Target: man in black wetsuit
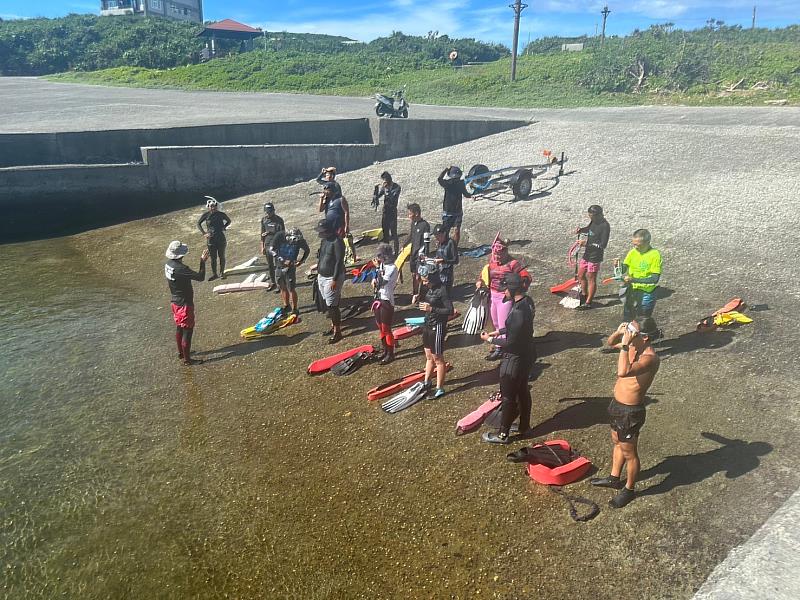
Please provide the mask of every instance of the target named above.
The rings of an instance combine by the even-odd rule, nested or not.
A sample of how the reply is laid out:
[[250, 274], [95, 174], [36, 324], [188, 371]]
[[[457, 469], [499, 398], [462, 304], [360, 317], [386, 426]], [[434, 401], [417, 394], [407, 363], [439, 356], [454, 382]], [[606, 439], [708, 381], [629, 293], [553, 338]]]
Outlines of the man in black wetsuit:
[[339, 305], [343, 283], [345, 278], [345, 246], [342, 238], [338, 236], [330, 221], [322, 218], [316, 229], [322, 241], [318, 252], [317, 281], [319, 293], [325, 304], [331, 323], [331, 328], [322, 335], [326, 336], [330, 335], [329, 343], [334, 344], [342, 339], [341, 326], [341, 316]]
[[434, 228], [433, 233], [438, 245], [434, 255], [434, 261], [439, 267], [440, 273], [440, 277], [450, 295], [454, 282], [454, 267], [459, 263], [459, 257], [457, 247], [455, 241], [448, 236], [447, 230], [442, 224], [437, 224]]
[[602, 206], [593, 205], [588, 208], [588, 214], [591, 221], [587, 226], [575, 229], [575, 234], [586, 234], [587, 238], [581, 241], [581, 245], [585, 247], [583, 258], [580, 260], [577, 277], [581, 284], [581, 292], [582, 308], [586, 309], [593, 308], [592, 302], [596, 292], [597, 275], [604, 257], [604, 250], [608, 244], [610, 233], [610, 226], [603, 214]]
[[[231, 221], [227, 215], [223, 212], [218, 210], [218, 204], [217, 200], [211, 197], [207, 197], [206, 208], [208, 209], [202, 215], [198, 221], [197, 226], [207, 240], [207, 246], [211, 257], [212, 275], [208, 281], [212, 281], [218, 278], [217, 269], [217, 257], [219, 257], [220, 271], [221, 278], [225, 280], [225, 266], [226, 262], [225, 255], [226, 243], [225, 229], [230, 225]], [[204, 221], [207, 225], [207, 230], [203, 228]]]
[[399, 239], [397, 230], [398, 206], [399, 197], [401, 192], [401, 186], [393, 181], [391, 174], [385, 170], [381, 175], [381, 184], [375, 186], [373, 197], [373, 205], [376, 209], [382, 196], [384, 200], [381, 225], [383, 232], [383, 243], [393, 243], [395, 257], [399, 252]]
[[408, 240], [411, 245], [411, 252], [408, 260], [412, 279], [412, 294], [418, 294], [420, 282], [420, 277], [418, 273], [418, 256], [421, 250], [427, 255], [429, 248], [425, 247], [425, 235], [430, 233], [430, 224], [422, 218], [420, 205], [416, 203], [411, 203], [407, 205], [408, 217], [411, 222], [411, 227]]
[[260, 230], [261, 243], [260, 247], [261, 253], [265, 255], [268, 266], [270, 282], [267, 292], [277, 285], [275, 274], [275, 266], [273, 254], [269, 251], [272, 246], [273, 240], [276, 234], [285, 230], [285, 224], [283, 219], [276, 214], [274, 204], [270, 202], [264, 203], [264, 215], [261, 220], [261, 232]]
[[183, 264], [182, 260], [189, 250], [187, 245], [179, 241], [172, 241], [164, 254], [168, 260], [163, 268], [171, 294], [171, 305], [173, 316], [176, 326], [176, 339], [178, 354], [184, 365], [190, 365], [202, 362], [190, 358], [192, 336], [195, 322], [192, 281], [203, 281], [205, 277], [205, 263], [209, 256], [209, 249], [204, 250], [200, 258], [199, 272], [195, 272], [187, 266]]
[[513, 421], [519, 416], [518, 431], [524, 435], [530, 430], [530, 418], [532, 401], [528, 384], [529, 372], [536, 359], [535, 347], [533, 341], [533, 324], [535, 313], [535, 307], [532, 299], [525, 294], [523, 280], [518, 273], [511, 272], [504, 275], [499, 287], [504, 291], [505, 297], [504, 302], [514, 302], [503, 329], [489, 333], [481, 332], [481, 339], [502, 349], [503, 357], [500, 367], [500, 389], [502, 397], [502, 419], [500, 429], [496, 432], [488, 432], [483, 435], [483, 441], [490, 443], [509, 444]]
[[442, 223], [449, 237], [450, 229], [454, 229], [452, 237], [457, 247], [460, 241], [460, 231], [463, 215], [463, 209], [462, 202], [464, 197], [471, 198], [472, 194], [467, 190], [464, 180], [461, 178], [462, 172], [460, 168], [456, 166], [450, 166], [442, 171], [437, 180], [440, 186], [444, 188]]
[[[288, 314], [291, 300], [291, 310], [299, 318], [298, 299], [296, 289], [296, 269], [303, 264], [310, 251], [308, 244], [304, 239], [301, 231], [297, 228], [292, 228], [287, 231], [282, 231], [275, 234], [269, 252], [275, 257], [277, 282], [280, 290], [284, 306], [284, 314]], [[299, 255], [302, 249], [302, 256]]]

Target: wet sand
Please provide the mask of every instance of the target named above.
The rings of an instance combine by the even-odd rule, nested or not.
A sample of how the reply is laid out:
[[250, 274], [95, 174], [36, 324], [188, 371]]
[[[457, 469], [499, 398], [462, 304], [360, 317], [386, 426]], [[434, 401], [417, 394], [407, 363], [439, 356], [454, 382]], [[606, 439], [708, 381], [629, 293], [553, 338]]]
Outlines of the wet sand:
[[[441, 195], [434, 179], [444, 164], [516, 164], [536, 160], [541, 147], [568, 151], [570, 173], [546, 196], [516, 204], [483, 201], [466, 205], [464, 246], [487, 242], [501, 227], [534, 273], [541, 374], [532, 387], [537, 438], [566, 438], [605, 473], [611, 464], [605, 411], [614, 381], [615, 357], [598, 353], [599, 342], [621, 319], [618, 305], [581, 313], [562, 309], [546, 288], [570, 275], [564, 254], [588, 204], [602, 203], [613, 228], [608, 258], [625, 253], [630, 230], [648, 225], [665, 258], [664, 297], [655, 311], [666, 337], [641, 443], [643, 478], [640, 497], [620, 512], [606, 506], [611, 493], [578, 482], [567, 489], [598, 502], [602, 514], [587, 524], [572, 523], [564, 502], [504, 459], [510, 448], [486, 446], [476, 434], [454, 437], [455, 422], [497, 389], [495, 364], [483, 362], [484, 348], [454, 331], [446, 356], [455, 365], [443, 400], [422, 402], [398, 415], [387, 415], [364, 397], [368, 388], [421, 367], [420, 339], [403, 341], [399, 361], [385, 368], [370, 364], [348, 378], [306, 376], [305, 365], [330, 351], [319, 334], [326, 322], [316, 313], [304, 314], [303, 322], [263, 342], [243, 343], [237, 334], [278, 304], [275, 294], [249, 293], [215, 298], [208, 283], [196, 285], [198, 323], [193, 350], [207, 363], [186, 369], [176, 359], [162, 251], [171, 239], [184, 239], [193, 249], [185, 261], [195, 269], [202, 243], [194, 224], [201, 209], [183, 211], [65, 238], [5, 246], [0, 271], [8, 289], [0, 320], [9, 340], [3, 366], [0, 484], [5, 592], [8, 597], [157, 598], [524, 598], [689, 598], [728, 550], [747, 539], [797, 487], [798, 377], [792, 367], [797, 336], [790, 312], [799, 297], [788, 276], [795, 264], [794, 236], [774, 233], [796, 218], [799, 161], [797, 128], [599, 123], [591, 129], [558, 120], [342, 175], [340, 180], [351, 202], [355, 231], [376, 226], [379, 218], [368, 206], [372, 183], [386, 167], [404, 187], [402, 202], [419, 201], [434, 223]], [[287, 222], [311, 231], [315, 184], [305, 183], [225, 203], [234, 224], [229, 232], [229, 265], [255, 255], [262, 202], [272, 199]], [[757, 307], [754, 324], [702, 338], [691, 333], [695, 322], [736, 294]], [[367, 314], [352, 321], [338, 350], [378, 339]], [[482, 261], [464, 259], [456, 272], [461, 312]], [[347, 285], [347, 296], [365, 295], [367, 287]], [[301, 304], [310, 309], [310, 288], [301, 286]]]

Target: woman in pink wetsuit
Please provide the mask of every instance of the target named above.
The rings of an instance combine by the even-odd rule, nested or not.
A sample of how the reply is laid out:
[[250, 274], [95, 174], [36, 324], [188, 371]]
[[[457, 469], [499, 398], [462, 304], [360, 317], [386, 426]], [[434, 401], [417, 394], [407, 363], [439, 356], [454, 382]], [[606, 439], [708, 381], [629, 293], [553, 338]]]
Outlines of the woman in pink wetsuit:
[[[490, 313], [493, 325], [497, 331], [503, 327], [513, 304], [512, 302], [504, 302], [504, 292], [499, 289], [500, 283], [505, 275], [512, 272], [519, 274], [523, 281], [524, 289], [527, 290], [531, 282], [531, 278], [525, 266], [519, 261], [511, 257], [508, 251], [509, 241], [499, 238], [493, 243], [489, 263], [484, 268], [476, 284], [476, 288], [488, 287], [490, 291]], [[487, 360], [497, 360], [503, 357], [501, 350], [495, 346], [486, 357]]]

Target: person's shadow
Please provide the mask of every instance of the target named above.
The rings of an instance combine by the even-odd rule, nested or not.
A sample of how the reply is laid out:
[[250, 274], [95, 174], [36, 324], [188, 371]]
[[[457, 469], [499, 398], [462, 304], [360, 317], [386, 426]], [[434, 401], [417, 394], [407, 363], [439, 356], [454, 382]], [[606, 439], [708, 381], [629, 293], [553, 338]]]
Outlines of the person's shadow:
[[638, 492], [640, 496], [655, 495], [668, 492], [678, 487], [701, 482], [719, 472], [725, 471], [727, 479], [736, 479], [761, 465], [759, 457], [767, 454], [774, 448], [771, 444], [764, 442], [749, 442], [737, 439], [729, 439], [717, 434], [706, 432], [700, 433], [705, 438], [723, 445], [719, 448], [701, 453], [669, 456], [657, 465], [641, 472], [638, 481], [643, 481], [663, 474], [667, 475], [662, 481]]
[[[585, 429], [597, 425], [609, 423], [608, 406], [612, 399], [611, 397], [569, 397], [558, 400], [564, 402], [581, 401], [564, 409], [548, 419], [535, 426], [531, 433], [531, 437], [543, 437], [557, 431]], [[644, 402], [645, 406], [658, 401], [646, 395]]]
[[536, 345], [537, 355], [540, 358], [553, 355], [568, 349], [577, 348], [597, 348], [602, 347], [605, 335], [601, 333], [590, 333], [567, 331], [550, 331], [542, 336], [534, 337], [534, 341]]
[[313, 334], [308, 331], [289, 336], [277, 334], [269, 336], [259, 340], [245, 341], [230, 345], [214, 350], [209, 350], [192, 353], [199, 357], [208, 357], [203, 359], [204, 363], [209, 363], [216, 362], [234, 357], [240, 357], [249, 355], [264, 349], [289, 346], [300, 342]]
[[733, 331], [719, 330], [707, 332], [694, 331], [682, 334], [677, 338], [659, 340], [652, 345], [660, 357], [667, 357], [675, 355], [703, 349], [716, 349], [724, 347], [732, 342], [734, 335]]
[[476, 387], [480, 387], [490, 385], [497, 385], [499, 382], [499, 369], [496, 367], [488, 370], [475, 372], [460, 378], [447, 380], [448, 390], [448, 394], [452, 395], [459, 392], [463, 392]]

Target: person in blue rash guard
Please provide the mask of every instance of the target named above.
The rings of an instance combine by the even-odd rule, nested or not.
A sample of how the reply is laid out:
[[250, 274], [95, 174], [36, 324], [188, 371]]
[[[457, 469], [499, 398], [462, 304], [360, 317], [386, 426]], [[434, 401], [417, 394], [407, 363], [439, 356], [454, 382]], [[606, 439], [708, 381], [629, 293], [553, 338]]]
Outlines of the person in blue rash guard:
[[[298, 228], [292, 228], [286, 231], [278, 232], [273, 239], [270, 251], [275, 258], [276, 268], [276, 276], [284, 306], [284, 313], [288, 315], [290, 300], [292, 312], [299, 317], [298, 300], [296, 289], [296, 270], [298, 266], [302, 265], [309, 253], [310, 249], [301, 232]], [[299, 255], [302, 249], [302, 256]]]

